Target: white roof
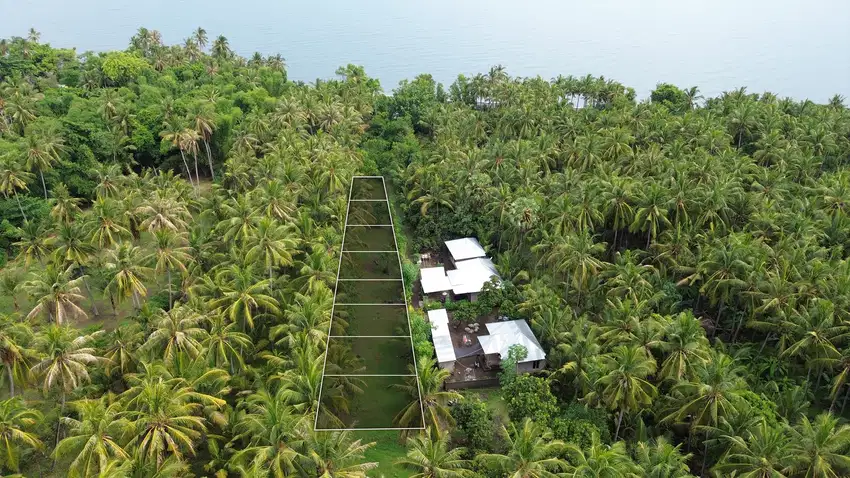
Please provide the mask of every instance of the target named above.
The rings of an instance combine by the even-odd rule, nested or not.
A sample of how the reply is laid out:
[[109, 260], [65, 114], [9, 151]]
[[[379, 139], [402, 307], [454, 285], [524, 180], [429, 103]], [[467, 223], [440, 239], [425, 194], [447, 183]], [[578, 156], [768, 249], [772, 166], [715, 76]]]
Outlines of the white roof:
[[438, 362], [440, 363], [456, 361], [456, 357], [449, 330], [449, 321], [446, 309], [428, 310], [428, 319], [432, 326], [432, 337]]
[[440, 266], [441, 267], [424, 268], [420, 270], [423, 293], [428, 294], [435, 292], [447, 291], [452, 289], [452, 286], [446, 274], [444, 267]]
[[486, 253], [476, 238], [469, 237], [465, 238], [447, 241], [445, 243], [453, 259], [457, 261], [481, 257], [486, 257]]
[[500, 277], [492, 261], [488, 258], [479, 258], [455, 262], [456, 269], [447, 272], [448, 279], [455, 294], [463, 294], [480, 292], [483, 288], [484, 283], [489, 282], [492, 276]]
[[499, 354], [501, 359], [507, 359], [509, 348], [514, 345], [522, 345], [527, 349], [528, 353], [527, 357], [519, 363], [546, 359], [546, 355], [530, 328], [525, 320], [514, 320], [510, 321], [490, 323], [485, 324], [490, 335], [484, 335], [477, 337], [483, 349], [486, 354]]

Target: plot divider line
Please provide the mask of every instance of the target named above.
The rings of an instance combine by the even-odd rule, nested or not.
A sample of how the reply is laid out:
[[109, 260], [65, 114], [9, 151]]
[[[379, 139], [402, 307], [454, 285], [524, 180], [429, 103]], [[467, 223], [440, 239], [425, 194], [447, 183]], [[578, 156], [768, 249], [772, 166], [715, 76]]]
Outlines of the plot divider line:
[[383, 250], [379, 251], [367, 250], [345, 250], [342, 252], [347, 253], [396, 253], [399, 251], [391, 251]]
[[408, 304], [402, 303], [335, 303], [335, 305], [346, 306], [405, 306]]
[[351, 199], [351, 202], [380, 202], [387, 201], [387, 199]]
[[329, 338], [340, 338], [344, 339], [353, 338], [409, 338], [411, 335], [342, 335], [344, 336], [338, 335], [333, 335]]
[[417, 376], [412, 374], [325, 374], [325, 376], [332, 377], [412, 377]]
[[389, 224], [346, 224], [345, 226], [346, 228], [351, 227], [390, 227], [393, 225]]
[[364, 278], [338, 278], [337, 281], [350, 281], [357, 282], [355, 281], [370, 282], [394, 282], [401, 281], [401, 278], [393, 279], [386, 279]]
[[[383, 176], [378, 176], [362, 175], [358, 175], [356, 176], [352, 176], [352, 179], [374, 179], [379, 178], [383, 180]], [[352, 183], [353, 185], [353, 180]]]
[[389, 431], [412, 430], [424, 430], [424, 427], [420, 428], [359, 428], [355, 427], [353, 428], [316, 428], [315, 431]]

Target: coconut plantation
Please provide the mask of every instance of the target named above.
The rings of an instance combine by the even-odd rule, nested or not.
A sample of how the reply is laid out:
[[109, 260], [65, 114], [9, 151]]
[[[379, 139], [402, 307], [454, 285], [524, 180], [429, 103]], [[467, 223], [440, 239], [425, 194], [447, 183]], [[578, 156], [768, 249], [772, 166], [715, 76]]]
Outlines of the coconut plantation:
[[225, 36], [198, 28], [172, 46], [155, 29], [139, 28], [121, 51], [89, 52], [51, 47], [35, 29], [0, 41], [0, 475], [36, 477], [305, 477], [350, 478], [752, 477], [827, 478], [850, 475], [850, 112], [840, 95], [803, 101], [742, 87], [704, 98], [697, 86], [670, 84], [663, 76], [647, 96], [598, 72], [568, 71], [554, 78], [512, 76], [501, 65], [442, 84], [427, 73], [386, 86], [352, 63], [311, 82], [291, 81], [283, 54], [238, 56]]

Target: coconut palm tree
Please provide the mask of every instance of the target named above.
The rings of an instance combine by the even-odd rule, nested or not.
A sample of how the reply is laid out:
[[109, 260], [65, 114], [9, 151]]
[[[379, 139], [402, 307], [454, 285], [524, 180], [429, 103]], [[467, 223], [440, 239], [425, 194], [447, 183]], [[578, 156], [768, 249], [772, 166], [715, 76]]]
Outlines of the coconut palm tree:
[[151, 269], [144, 265], [145, 261], [141, 247], [125, 242], [121, 242], [116, 249], [108, 250], [106, 266], [111, 275], [111, 279], [107, 285], [107, 289], [117, 294], [119, 299], [132, 298], [133, 304], [137, 310], [141, 308], [141, 299], [147, 296], [147, 288], [144, 283], [151, 274]]
[[709, 343], [705, 336], [704, 330], [698, 320], [690, 312], [684, 312], [679, 314], [668, 323], [665, 330], [666, 337], [662, 349], [666, 355], [662, 363], [659, 373], [661, 377], [675, 382], [692, 379], [695, 372], [695, 367], [705, 362], [708, 358]]
[[[104, 363], [104, 359], [96, 354], [96, 350], [91, 345], [104, 331], [100, 331], [90, 335], [78, 335], [76, 331], [67, 326], [51, 325], [36, 337], [35, 348], [41, 353], [42, 359], [32, 367], [32, 372], [42, 380], [44, 394], [53, 389], [58, 389], [61, 398], [60, 405], [60, 418], [64, 413], [67, 394], [90, 380], [88, 366]], [[62, 428], [60, 420], [56, 435], [56, 442], [58, 443]]]
[[560, 456], [567, 448], [563, 442], [554, 439], [550, 431], [526, 418], [524, 422], [518, 426], [512, 423], [509, 430], [503, 425], [503, 432], [506, 437], [506, 454], [500, 454], [491, 453], [478, 455], [476, 459], [485, 466], [497, 470], [505, 475], [520, 478], [554, 478], [558, 476], [558, 472], [565, 471], [569, 466]]
[[201, 49], [205, 48], [208, 42], [207, 33], [205, 29], [199, 26], [193, 33], [193, 38], [195, 42]]
[[202, 344], [209, 366], [222, 368], [229, 367], [232, 373], [245, 367], [244, 357], [253, 346], [250, 336], [236, 330], [237, 324], [227, 322], [224, 316], [217, 314], [213, 314], [208, 319], [210, 330], [206, 335]]
[[656, 367], [656, 361], [641, 347], [618, 346], [609, 354], [602, 357], [603, 374], [597, 381], [595, 386], [598, 390], [590, 393], [588, 400], [600, 400], [610, 409], [619, 411], [616, 423], [615, 441], [619, 438], [619, 432], [625, 414], [650, 406], [658, 390], [646, 378], [655, 373]]
[[64, 269], [50, 264], [41, 273], [31, 272], [31, 279], [22, 284], [21, 288], [25, 291], [35, 304], [27, 316], [28, 320], [45, 313], [48, 319], [58, 325], [64, 324], [68, 320], [87, 317], [86, 312], [79, 306], [84, 298], [81, 293], [80, 286], [83, 281], [82, 277], [72, 279], [74, 266]]
[[[701, 427], [716, 427], [722, 418], [736, 414], [741, 401], [741, 392], [745, 389], [746, 385], [741, 377], [742, 368], [735, 360], [723, 353], [712, 349], [707, 361], [698, 365], [695, 370], [695, 377], [692, 381], [680, 382], [673, 387], [672, 396], [678, 399], [678, 405], [675, 410], [662, 419], [663, 422], [686, 423], [690, 425], [692, 432]], [[707, 462], [708, 430], [704, 445], [702, 474]]]
[[0, 402], [0, 469], [18, 472], [21, 448], [37, 449], [43, 448], [43, 444], [34, 431], [35, 426], [40, 423], [43, 418], [42, 414], [37, 410], [28, 408], [20, 398], [11, 398]]
[[144, 340], [144, 334], [139, 324], [133, 323], [117, 327], [110, 335], [109, 345], [104, 351], [104, 357], [107, 361], [106, 372], [110, 376], [116, 368], [123, 378], [123, 376], [134, 371], [139, 361], [137, 354], [138, 349]]
[[375, 445], [375, 442], [364, 443], [359, 439], [353, 439], [353, 432], [348, 430], [325, 432], [312, 430], [308, 427], [302, 432], [306, 437], [304, 445], [305, 452], [299, 468], [303, 469], [311, 476], [319, 476], [329, 478], [367, 478], [366, 472], [377, 467], [378, 463], [364, 461], [364, 452]]
[[[640, 476], [649, 476], [648, 472], [644, 475], [640, 466], [636, 465], [629, 457], [624, 442], [617, 442], [610, 446], [601, 443], [597, 434], [593, 434], [591, 446], [585, 449], [573, 444], [568, 444], [564, 447], [569, 460], [565, 467], [565, 472], [562, 476], [573, 478], [592, 476], [602, 476], [614, 478], [636, 478]], [[663, 475], [667, 477], [676, 475]]]
[[95, 316], [100, 315], [88, 282], [88, 277], [84, 272], [84, 265], [91, 259], [95, 252], [95, 248], [88, 240], [81, 223], [73, 222], [75, 223], [61, 223], [58, 234], [50, 239], [50, 243], [56, 247], [54, 254], [59, 264], [66, 264], [71, 268], [75, 269], [85, 288], [91, 304], [92, 310]]
[[408, 440], [408, 448], [406, 456], [396, 461], [396, 464], [416, 471], [410, 478], [465, 478], [475, 476], [470, 467], [470, 462], [462, 458], [466, 453], [466, 449], [461, 447], [452, 449], [449, 448], [449, 438], [448, 434], [441, 435], [436, 428], [430, 428], [426, 434], [413, 437]]
[[770, 478], [789, 475], [794, 457], [791, 453], [791, 446], [789, 434], [784, 425], [771, 426], [763, 418], [758, 426], [747, 431], [745, 436], [727, 436], [723, 437], [731, 444], [731, 450], [722, 457], [720, 461], [713, 469], [719, 475], [731, 474], [757, 478]]
[[17, 229], [16, 232], [19, 236], [20, 240], [12, 244], [18, 248], [19, 252], [18, 258], [23, 260], [24, 265], [28, 267], [34, 262], [42, 262], [45, 257], [47, 257], [52, 249], [51, 244], [52, 240], [41, 222], [31, 222], [25, 220], [21, 228]]
[[45, 199], [48, 199], [48, 192], [44, 177], [44, 173], [52, 169], [54, 164], [58, 162], [61, 154], [65, 149], [63, 138], [54, 131], [46, 130], [40, 131], [31, 131], [23, 137], [23, 144], [25, 163], [28, 169], [38, 171], [41, 181]]
[[801, 417], [799, 423], [791, 429], [791, 436], [790, 457], [793, 462], [791, 469], [794, 474], [800, 476], [829, 478], [845, 476], [850, 472], [850, 458], [847, 453], [850, 448], [850, 425], [840, 424], [839, 419], [828, 413], [823, 413], [811, 420], [805, 416]]
[[195, 184], [193, 180], [190, 168], [185, 156], [185, 148], [188, 143], [184, 139], [184, 134], [186, 130], [177, 118], [171, 118], [163, 124], [163, 130], [159, 133], [162, 140], [169, 143], [173, 149], [176, 147], [179, 151], [186, 170], [188, 179], [191, 184]]
[[119, 403], [108, 404], [105, 396], [97, 400], [86, 399], [71, 403], [71, 408], [75, 410], [79, 418], [62, 417], [61, 421], [67, 427], [69, 435], [58, 443], [53, 452], [54, 458], [69, 456], [75, 456], [68, 469], [69, 478], [93, 476], [108, 469], [110, 461], [130, 459], [129, 455], [120, 444], [120, 437], [128, 426], [127, 419], [120, 417], [121, 408]]
[[166, 311], [161, 309], [156, 312], [153, 317], [154, 331], [150, 334], [142, 347], [142, 351], [162, 353], [162, 360], [167, 363], [175, 360], [178, 354], [184, 354], [192, 359], [196, 359], [203, 351], [201, 344], [206, 338], [209, 333], [201, 326], [207, 321], [206, 317], [193, 310], [191, 306], [182, 304], [170, 310]]
[[91, 239], [91, 243], [101, 249], [110, 249], [116, 247], [119, 242], [128, 238], [131, 236], [129, 229], [124, 225], [119, 203], [113, 199], [99, 195], [92, 204], [91, 209], [91, 214], [89, 215], [88, 234]]
[[13, 320], [8, 316], [0, 316], [0, 361], [5, 369], [9, 388], [9, 396], [15, 398], [15, 384], [24, 385], [30, 381], [30, 367], [36, 356], [35, 351], [28, 347], [32, 340], [32, 329], [23, 323]]
[[267, 270], [270, 283], [274, 281], [273, 269], [276, 267], [293, 265], [293, 256], [297, 251], [298, 240], [295, 231], [290, 227], [285, 226], [268, 217], [262, 217], [257, 222], [256, 231], [248, 241], [249, 247], [245, 255], [246, 261], [255, 262], [262, 262]]
[[280, 314], [279, 303], [273, 296], [269, 295], [270, 289], [270, 283], [268, 279], [257, 281], [252, 266], [241, 267], [234, 264], [230, 267], [222, 270], [215, 276], [215, 282], [220, 286], [220, 296], [210, 302], [210, 307], [218, 310], [232, 322], [240, 324], [243, 330], [252, 329], [257, 314], [267, 313], [276, 315]]
[[154, 271], [160, 273], [165, 272], [168, 284], [169, 308], [173, 307], [172, 281], [172, 270], [178, 271], [181, 275], [187, 273], [187, 265], [192, 259], [190, 249], [186, 244], [185, 233], [175, 233], [168, 229], [163, 229], [155, 231], [156, 248], [146, 261], [154, 264]]
[[292, 476], [296, 473], [299, 463], [306, 457], [302, 454], [304, 440], [302, 434], [302, 429], [305, 425], [306, 417], [296, 412], [280, 394], [276, 396], [262, 389], [247, 397], [243, 403], [246, 412], [235, 426], [235, 440], [245, 444], [230, 459], [231, 466], [260, 467], [265, 471], [264, 476], [273, 476], [277, 477]]
[[651, 442], [639, 441], [635, 451], [635, 462], [641, 467], [643, 472], [641, 476], [648, 478], [694, 478], [689, 469], [688, 462], [692, 458], [692, 454], [681, 454], [680, 449], [681, 445], [674, 445], [666, 438], [662, 436], [655, 439]]
[[454, 424], [454, 420], [449, 411], [448, 405], [451, 400], [458, 400], [462, 397], [458, 392], [443, 390], [443, 384], [450, 375], [448, 370], [436, 367], [436, 362], [433, 358], [417, 359], [418, 370], [414, 369], [413, 365], [409, 366], [411, 373], [417, 373], [419, 379], [418, 388], [415, 380], [410, 380], [404, 385], [395, 385], [395, 387], [408, 393], [414, 399], [395, 417], [395, 422], [401, 427], [417, 428], [422, 426], [439, 428]]
[[25, 169], [25, 167], [11, 155], [0, 156], [0, 191], [6, 199], [10, 194], [14, 196], [24, 221], [28, 219], [21, 203], [18, 191], [29, 191], [28, 184], [33, 179], [33, 175]]
[[184, 456], [194, 456], [196, 452], [196, 444], [207, 430], [207, 420], [200, 415], [205, 406], [222, 407], [225, 402], [221, 399], [197, 392], [186, 385], [183, 379], [158, 376], [148, 376], [121, 395], [127, 410], [124, 414], [131, 423], [132, 437], [128, 446], [137, 447], [137, 454], [143, 462], [159, 469], [166, 465], [168, 457], [173, 457], [178, 460], [183, 460]]

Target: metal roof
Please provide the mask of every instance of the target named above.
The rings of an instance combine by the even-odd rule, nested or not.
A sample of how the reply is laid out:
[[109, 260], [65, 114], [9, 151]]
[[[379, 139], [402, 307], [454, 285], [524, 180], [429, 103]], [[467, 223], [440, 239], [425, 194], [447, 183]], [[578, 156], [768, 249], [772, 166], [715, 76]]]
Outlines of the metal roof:
[[456, 269], [447, 271], [448, 280], [451, 284], [453, 292], [456, 294], [476, 293], [481, 291], [485, 283], [490, 281], [491, 277], [495, 276], [499, 279], [501, 279], [492, 261], [488, 258], [479, 258], [455, 262]]
[[456, 357], [449, 330], [449, 321], [446, 309], [428, 310], [428, 319], [432, 326], [432, 337], [438, 362], [440, 363], [456, 361]]
[[441, 267], [424, 268], [420, 270], [423, 293], [428, 294], [436, 292], [447, 291], [452, 290], [452, 286], [446, 274], [444, 267], [440, 266]]
[[464, 238], [447, 241], [445, 243], [453, 259], [457, 261], [481, 257], [486, 257], [486, 253], [476, 238], [468, 237]]
[[510, 321], [489, 323], [485, 324], [490, 335], [484, 335], [477, 337], [486, 354], [499, 354], [501, 359], [507, 359], [509, 348], [514, 345], [522, 345], [527, 349], [528, 353], [527, 357], [520, 362], [521, 363], [545, 359], [546, 355], [530, 328], [525, 320], [514, 320]]

